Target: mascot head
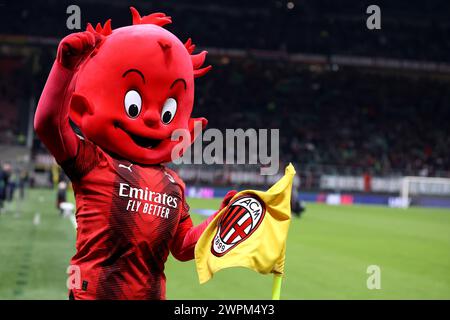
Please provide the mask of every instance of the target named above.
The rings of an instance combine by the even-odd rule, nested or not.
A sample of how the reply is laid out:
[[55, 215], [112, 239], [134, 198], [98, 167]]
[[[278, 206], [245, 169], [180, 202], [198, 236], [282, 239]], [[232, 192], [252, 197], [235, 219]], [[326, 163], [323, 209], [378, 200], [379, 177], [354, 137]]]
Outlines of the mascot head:
[[205, 118], [195, 119], [191, 118], [194, 98], [194, 78], [202, 76], [210, 70], [211, 66], [202, 68], [206, 55], [206, 51], [193, 55], [194, 45], [189, 38], [184, 45], [175, 35], [161, 27], [171, 22], [171, 18], [162, 13], [155, 13], [148, 16], [141, 17], [136, 9], [131, 8], [133, 25], [112, 30], [110, 19], [102, 27], [99, 23], [94, 29], [89, 23], [87, 29], [101, 39], [99, 44], [79, 68], [74, 79], [74, 91], [70, 103], [70, 118], [81, 130], [85, 137], [105, 150], [122, 158], [142, 164], [155, 164], [171, 161], [172, 150], [178, 142], [171, 139], [172, 132], [177, 129], [184, 129], [189, 132], [193, 141], [194, 121], [201, 121], [204, 128], [206, 124]]

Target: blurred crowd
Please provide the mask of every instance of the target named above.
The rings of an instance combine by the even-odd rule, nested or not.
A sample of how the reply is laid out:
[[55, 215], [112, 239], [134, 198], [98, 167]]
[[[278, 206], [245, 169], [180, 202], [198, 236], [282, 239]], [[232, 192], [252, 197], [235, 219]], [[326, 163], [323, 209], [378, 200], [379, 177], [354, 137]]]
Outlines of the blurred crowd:
[[219, 59], [214, 70], [208, 77], [199, 81], [195, 114], [205, 116], [209, 119], [209, 126], [220, 128], [280, 128], [281, 156], [282, 161], [300, 163], [302, 167], [320, 165], [321, 172], [326, 167], [333, 167], [335, 171], [348, 167], [359, 173], [388, 174], [394, 172], [419, 175], [450, 175], [450, 127], [447, 122], [450, 117], [450, 104], [449, 79], [423, 77], [419, 75], [404, 75], [376, 73], [372, 70], [341, 69], [337, 66], [304, 66], [272, 61], [268, 62], [251, 59], [245, 59], [240, 61], [230, 60], [221, 65]]
[[20, 116], [20, 112], [27, 98], [25, 92], [23, 92], [24, 81], [25, 79], [18, 69], [23, 68], [20, 60], [2, 57], [0, 60], [0, 112], [0, 143], [7, 144], [17, 143], [22, 144], [24, 143], [24, 136], [20, 134], [21, 125]]
[[[210, 128], [280, 128], [281, 161], [299, 163], [303, 172], [386, 175], [399, 174], [450, 176], [450, 135], [448, 122], [450, 97], [448, 76], [345, 67], [338, 65], [316, 65], [294, 64], [283, 59], [283, 52], [297, 53], [343, 54], [443, 62], [449, 61], [450, 39], [446, 36], [450, 30], [445, 13], [450, 11], [450, 2], [441, 0], [423, 3], [408, 2], [407, 7], [393, 1], [381, 1], [377, 3], [382, 9], [382, 30], [370, 31], [365, 27], [366, 9], [370, 2], [338, 2], [330, 0], [304, 1], [243, 1], [233, 0], [213, 3], [205, 0], [155, 1], [134, 1], [142, 14], [161, 10], [173, 16], [173, 24], [167, 27], [182, 39], [193, 37], [194, 42], [204, 47], [277, 50], [278, 58], [267, 60], [253, 57], [250, 52], [246, 58], [232, 58], [223, 54], [209, 55], [208, 59], [215, 67], [207, 77], [198, 79], [194, 115], [207, 116]], [[0, 143], [15, 143], [24, 144], [27, 126], [30, 122], [29, 110], [31, 93], [38, 99], [54, 58], [55, 43], [38, 47], [38, 55], [28, 55], [26, 62], [18, 55], [0, 55]], [[3, 5], [0, 11], [1, 34], [52, 37], [55, 41], [68, 33], [66, 26], [68, 1], [33, 1], [17, 0]], [[106, 6], [103, 2], [79, 1], [83, 24], [112, 18], [114, 27], [130, 24], [131, 17], [127, 12], [128, 1], [115, 0], [113, 5]], [[46, 149], [35, 139], [34, 149], [39, 153]], [[16, 47], [26, 50], [20, 43], [14, 43]]]

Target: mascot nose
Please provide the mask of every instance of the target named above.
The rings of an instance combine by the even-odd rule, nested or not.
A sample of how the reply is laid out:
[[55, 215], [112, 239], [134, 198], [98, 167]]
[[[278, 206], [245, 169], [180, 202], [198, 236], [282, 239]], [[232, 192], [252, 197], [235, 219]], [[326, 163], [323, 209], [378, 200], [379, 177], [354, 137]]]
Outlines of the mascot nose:
[[160, 121], [160, 117], [158, 112], [155, 110], [147, 110], [144, 115], [143, 117], [144, 123], [148, 126], [153, 126], [159, 122]]

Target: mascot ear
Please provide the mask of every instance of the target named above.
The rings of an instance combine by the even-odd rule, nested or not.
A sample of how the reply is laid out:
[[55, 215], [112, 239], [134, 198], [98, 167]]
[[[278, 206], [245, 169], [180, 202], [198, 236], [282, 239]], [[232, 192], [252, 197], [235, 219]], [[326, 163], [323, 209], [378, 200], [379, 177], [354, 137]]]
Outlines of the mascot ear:
[[70, 117], [75, 124], [80, 127], [81, 125], [81, 121], [82, 117], [86, 114], [92, 115], [94, 113], [94, 109], [92, 105], [90, 103], [85, 97], [79, 94], [75, 93], [73, 93], [70, 103]]
[[202, 117], [203, 118], [190, 118], [189, 121], [188, 126], [191, 138], [191, 143], [195, 142], [194, 141], [197, 137], [206, 127], [208, 122], [207, 119]]

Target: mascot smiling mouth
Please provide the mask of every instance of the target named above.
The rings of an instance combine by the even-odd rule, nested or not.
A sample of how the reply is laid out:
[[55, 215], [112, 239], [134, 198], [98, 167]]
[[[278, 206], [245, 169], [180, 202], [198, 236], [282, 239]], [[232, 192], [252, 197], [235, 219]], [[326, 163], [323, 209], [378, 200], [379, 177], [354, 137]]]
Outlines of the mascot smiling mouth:
[[125, 131], [132, 139], [135, 143], [136, 144], [141, 147], [146, 148], [152, 149], [157, 147], [162, 141], [163, 140], [153, 139], [147, 138], [130, 133]]
[[134, 134], [126, 130], [117, 122], [114, 122], [114, 127], [121, 130], [127, 134], [133, 141], [135, 144], [139, 146], [144, 148], [153, 149], [159, 146], [159, 144], [164, 140], [160, 139], [156, 139], [148, 138]]

